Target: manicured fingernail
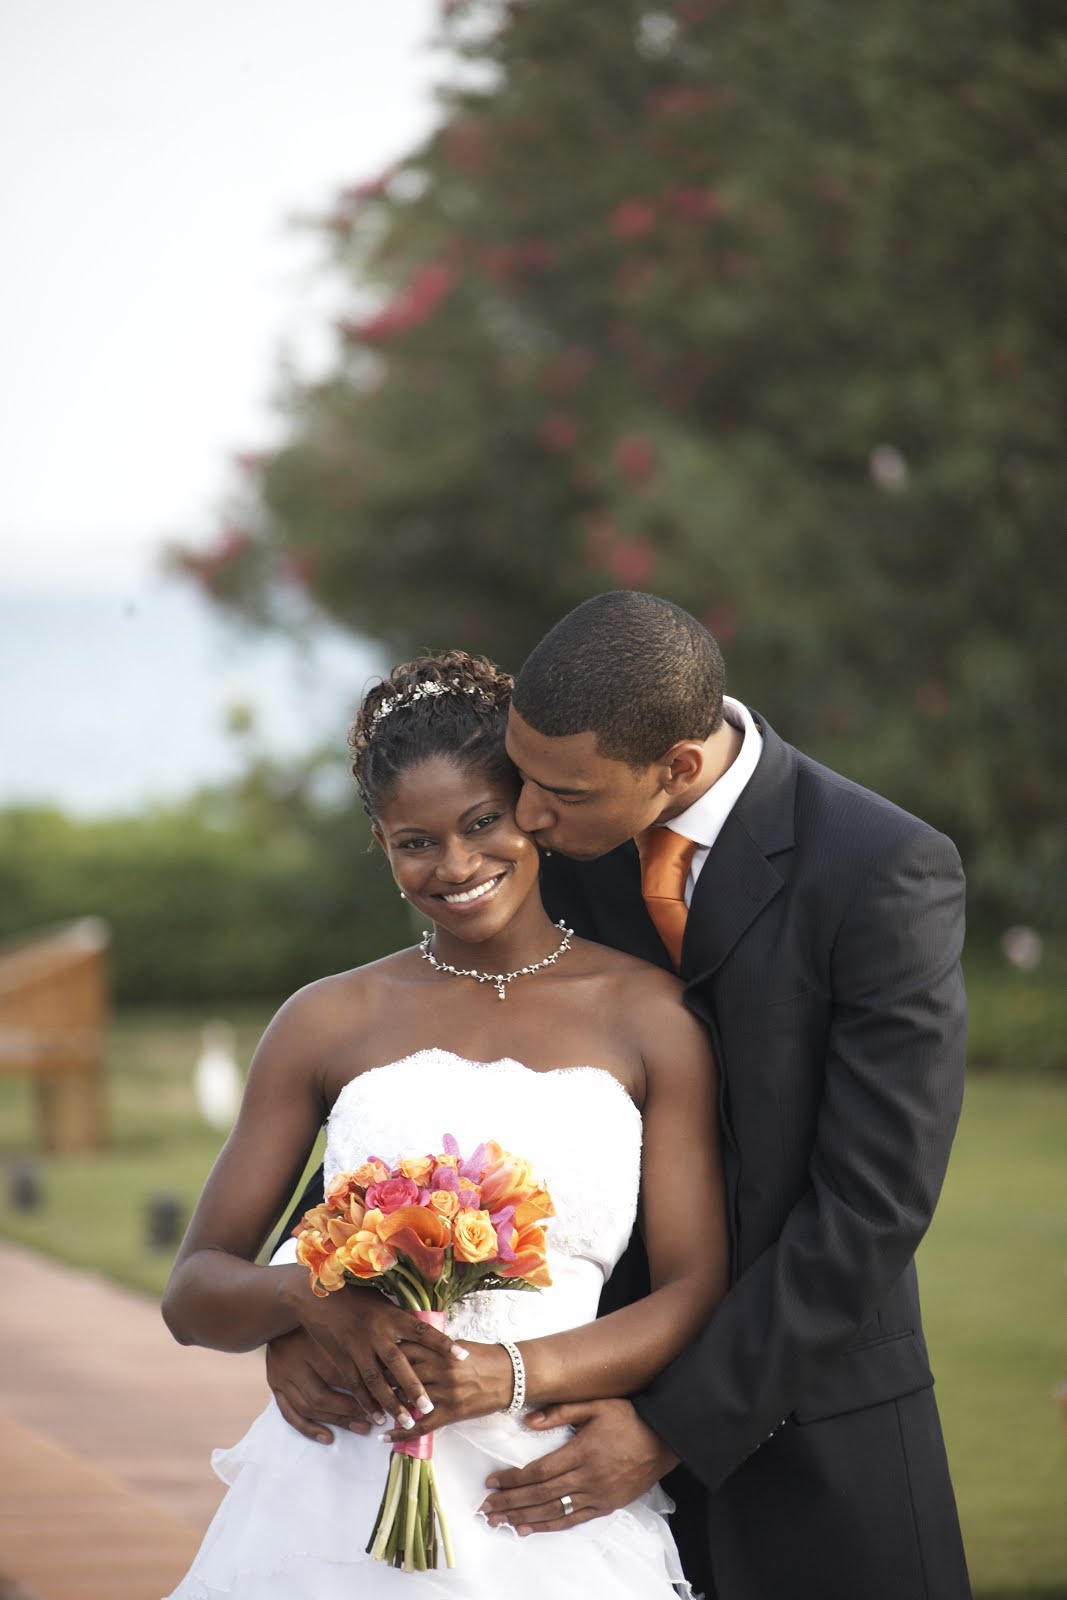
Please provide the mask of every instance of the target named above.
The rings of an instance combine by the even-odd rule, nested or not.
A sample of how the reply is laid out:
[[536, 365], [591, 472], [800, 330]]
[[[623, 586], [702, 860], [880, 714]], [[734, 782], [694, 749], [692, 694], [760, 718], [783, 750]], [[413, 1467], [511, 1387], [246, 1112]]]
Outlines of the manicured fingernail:
[[410, 1414], [405, 1411], [397, 1412], [396, 1419], [397, 1425], [404, 1429], [405, 1431], [410, 1430], [415, 1426], [415, 1420]]
[[380, 1411], [373, 1414], [373, 1419], [376, 1425], [380, 1427], [384, 1427], [387, 1421], [387, 1417], [385, 1413]]
[[434, 1405], [427, 1395], [420, 1395], [414, 1405], [421, 1415], [426, 1416], [434, 1410]]
[[451, 1347], [451, 1355], [456, 1359], [462, 1361], [468, 1359], [470, 1353], [466, 1348], [454, 1343]]

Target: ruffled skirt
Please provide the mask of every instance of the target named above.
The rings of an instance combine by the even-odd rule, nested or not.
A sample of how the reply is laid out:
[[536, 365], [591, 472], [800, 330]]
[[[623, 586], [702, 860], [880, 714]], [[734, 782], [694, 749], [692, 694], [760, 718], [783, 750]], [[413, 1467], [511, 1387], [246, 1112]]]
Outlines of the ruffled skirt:
[[169, 1600], [387, 1600], [437, 1597], [466, 1600], [587, 1600], [598, 1595], [617, 1600], [673, 1600], [690, 1595], [665, 1518], [672, 1504], [659, 1488], [623, 1510], [558, 1533], [520, 1537], [508, 1527], [492, 1528], [480, 1513], [487, 1476], [496, 1468], [524, 1465], [564, 1443], [568, 1432], [536, 1433], [501, 1415], [441, 1429], [434, 1437], [435, 1475], [452, 1536], [456, 1566], [424, 1573], [405, 1573], [372, 1560], [365, 1552], [377, 1513], [389, 1465], [390, 1446], [378, 1440], [338, 1430], [331, 1446], [314, 1443], [290, 1428], [272, 1401], [237, 1446], [214, 1452], [212, 1465], [230, 1489], [207, 1532], [194, 1564]]

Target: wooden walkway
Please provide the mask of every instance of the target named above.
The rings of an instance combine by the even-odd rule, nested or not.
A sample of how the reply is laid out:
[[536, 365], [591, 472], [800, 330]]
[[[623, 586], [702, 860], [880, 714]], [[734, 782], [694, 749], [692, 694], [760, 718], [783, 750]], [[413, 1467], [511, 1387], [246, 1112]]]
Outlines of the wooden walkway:
[[238, 1439], [267, 1397], [261, 1354], [237, 1356], [180, 1347], [171, 1340], [153, 1301], [0, 1242], [0, 1594], [24, 1600], [160, 1600], [180, 1579], [224, 1490], [209, 1468], [210, 1450]]

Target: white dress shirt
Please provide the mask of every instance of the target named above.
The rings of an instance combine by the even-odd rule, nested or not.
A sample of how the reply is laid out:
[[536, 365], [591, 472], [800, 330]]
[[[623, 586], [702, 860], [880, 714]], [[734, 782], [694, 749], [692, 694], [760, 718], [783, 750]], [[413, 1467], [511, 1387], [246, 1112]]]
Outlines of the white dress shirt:
[[746, 706], [729, 696], [723, 696], [724, 719], [744, 733], [742, 746], [733, 762], [715, 783], [683, 812], [663, 825], [696, 843], [686, 884], [685, 903], [690, 906], [698, 877], [726, 820], [756, 768], [762, 749], [762, 736]]

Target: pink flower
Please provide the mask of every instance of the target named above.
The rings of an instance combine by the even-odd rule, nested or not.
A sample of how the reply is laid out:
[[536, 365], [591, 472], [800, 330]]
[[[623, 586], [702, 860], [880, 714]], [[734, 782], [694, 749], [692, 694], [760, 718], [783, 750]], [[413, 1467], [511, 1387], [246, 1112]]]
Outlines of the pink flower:
[[653, 473], [656, 463], [656, 454], [655, 447], [649, 439], [641, 434], [634, 433], [625, 436], [618, 441], [615, 453], [617, 465], [633, 487], [641, 487]]
[[728, 644], [735, 636], [738, 629], [738, 622], [734, 610], [726, 604], [719, 604], [710, 608], [702, 618], [704, 625], [717, 641], [722, 644]]
[[563, 453], [569, 451], [575, 443], [578, 435], [578, 424], [572, 416], [562, 413], [550, 413], [544, 417], [539, 431], [541, 440], [547, 448], [557, 453]]
[[684, 219], [696, 221], [709, 219], [719, 214], [721, 207], [720, 198], [714, 190], [688, 187], [670, 190], [667, 198], [669, 207], [674, 214]]
[[648, 201], [639, 197], [633, 197], [617, 205], [611, 215], [611, 228], [619, 238], [635, 238], [647, 233], [654, 225], [656, 218], [656, 208]]
[[366, 1198], [367, 1209], [378, 1209], [385, 1215], [390, 1215], [402, 1207], [417, 1205], [420, 1201], [419, 1187], [412, 1179], [400, 1177], [373, 1184], [368, 1188]]
[[646, 544], [637, 541], [618, 546], [607, 555], [606, 564], [609, 572], [622, 587], [643, 588], [650, 582], [655, 566], [655, 559], [652, 551]]
[[417, 327], [429, 319], [452, 290], [455, 282], [455, 271], [442, 261], [425, 266], [398, 296], [375, 316], [360, 324], [341, 322], [340, 327], [344, 337], [370, 343], [380, 342]]

